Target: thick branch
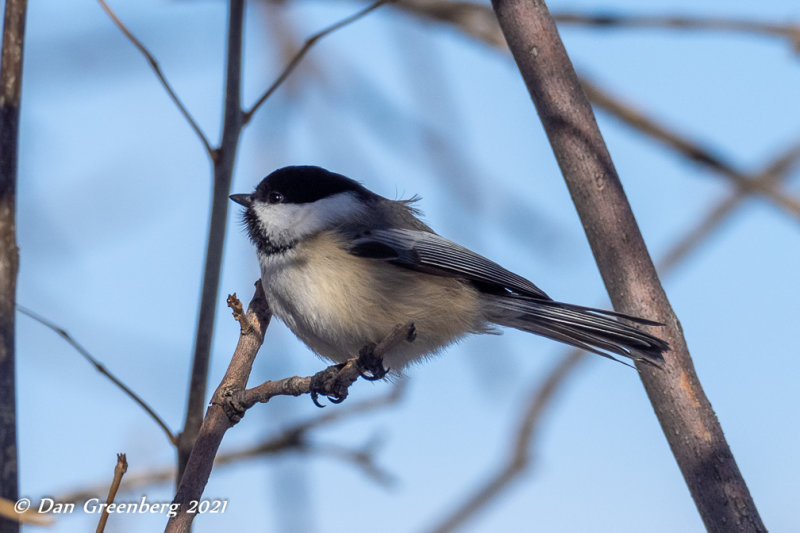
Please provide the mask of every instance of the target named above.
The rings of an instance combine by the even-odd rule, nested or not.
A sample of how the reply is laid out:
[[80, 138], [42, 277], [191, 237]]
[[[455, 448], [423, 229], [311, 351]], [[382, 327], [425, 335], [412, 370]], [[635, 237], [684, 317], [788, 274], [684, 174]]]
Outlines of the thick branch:
[[[0, 62], [0, 499], [16, 501], [18, 497], [18, 467], [17, 458], [15, 368], [15, 314], [16, 286], [19, 257], [16, 236], [16, 193], [19, 120], [22, 76], [24, 36], [27, 4], [26, 0], [6, 0], [5, 6], [2, 41], [2, 58]], [[20, 531], [18, 522], [0, 518], [0, 533], [10, 533]]]
[[663, 368], [638, 367], [642, 381], [707, 529], [711, 531], [766, 531], [712, 409], [699, 383], [679, 324], [660, 283], [587, 100], [545, 4], [526, 0], [494, 0], [493, 5], [502, 29], [541, 119], [577, 209], [614, 307], [619, 311], [661, 321], [666, 327], [651, 331], [668, 342], [672, 348], [666, 355]]
[[244, 6], [244, 0], [230, 0], [226, 70], [226, 87], [223, 129], [220, 147], [214, 151], [214, 169], [211, 213], [195, 342], [185, 423], [178, 441], [178, 468], [181, 475], [201, 425], [205, 406], [208, 371], [215, 319], [223, 250], [226, 230], [228, 205], [238, 143], [243, 125], [243, 116], [240, 103], [241, 87], [241, 70]]
[[[558, 388], [563, 387], [568, 378], [585, 358], [580, 350], [568, 351], [541, 386], [537, 383], [531, 394], [531, 399], [521, 426], [512, 437], [514, 451], [508, 455], [504, 463], [448, 516], [431, 530], [439, 533], [456, 530], [502, 495], [507, 487], [528, 469], [532, 454], [530, 449], [541, 419], [541, 412], [556, 394]], [[662, 276], [673, 271], [691, 252], [697, 250], [715, 229], [748, 197], [749, 193], [740, 189], [708, 211], [703, 221], [675, 242], [658, 264]], [[800, 157], [800, 143], [787, 150], [765, 166], [755, 179], [772, 183], [785, 179]]]
[[[170, 518], [166, 532], [186, 532], [190, 530], [193, 514], [186, 512], [186, 504], [193, 500], [199, 500], [210, 474], [217, 451], [225, 432], [234, 425], [220, 405], [212, 403], [207, 410], [198, 434], [190, 451], [184, 474], [180, 477], [180, 483], [174, 501], [182, 506], [177, 516]], [[232, 389], [244, 389], [256, 355], [263, 341], [271, 316], [260, 282], [257, 282], [255, 292], [244, 318], [249, 326], [242, 331], [231, 362], [217, 390], [216, 397], [221, 390]]]

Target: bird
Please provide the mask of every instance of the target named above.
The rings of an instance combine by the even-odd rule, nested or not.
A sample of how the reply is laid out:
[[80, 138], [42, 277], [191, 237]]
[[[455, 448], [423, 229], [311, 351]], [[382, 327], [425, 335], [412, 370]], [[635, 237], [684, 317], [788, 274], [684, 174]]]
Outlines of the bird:
[[392, 200], [376, 194], [357, 181], [317, 166], [289, 166], [273, 171], [260, 182], [251, 194], [232, 194], [229, 199], [244, 207], [242, 222], [256, 250], [263, 290], [272, 312], [315, 354], [339, 364], [355, 356], [364, 346], [381, 342], [398, 324], [413, 323], [415, 339], [394, 344], [383, 356], [383, 366], [399, 373], [410, 364], [424, 359], [471, 334], [498, 333], [498, 327], [510, 327], [542, 336], [619, 361], [615, 355], [660, 367], [669, 344], [635, 326], [660, 326], [658, 322], [621, 313], [556, 301], [527, 279], [436, 233], [420, 219], [416, 197], [406, 200]]

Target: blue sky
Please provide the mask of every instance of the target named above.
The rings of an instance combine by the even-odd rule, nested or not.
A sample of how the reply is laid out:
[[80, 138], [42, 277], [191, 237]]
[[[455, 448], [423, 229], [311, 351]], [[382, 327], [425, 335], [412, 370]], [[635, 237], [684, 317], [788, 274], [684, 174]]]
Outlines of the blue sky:
[[[211, 167], [200, 145], [142, 59], [95, 4], [48, 0], [29, 5], [19, 167], [18, 226], [21, 255], [18, 301], [61, 325], [158, 410], [176, 432], [183, 420], [209, 204]], [[387, 197], [423, 196], [419, 206], [436, 230], [529, 278], [557, 299], [588, 305], [609, 305], [589, 247], [523, 83], [510, 57], [447, 28], [384, 9], [320, 43], [293, 78], [261, 110], [242, 137], [232, 192], [248, 192], [267, 172], [287, 164], [319, 164], [357, 179]], [[276, 531], [426, 531], [482, 482], [504, 458], [530, 391], [562, 357], [561, 345], [520, 332], [471, 338], [410, 371], [409, 390], [397, 406], [313, 433], [314, 442], [356, 449], [377, 441], [376, 462], [396, 479], [390, 488], [379, 486], [352, 465], [317, 454], [262, 459], [214, 471], [205, 495], [231, 500], [225, 514], [197, 519], [196, 531], [242, 528]], [[784, 532], [800, 528], [793, 506], [800, 491], [797, 318], [800, 314], [800, 241], [796, 217], [758, 197], [748, 201], [663, 281], [687, 337], [698, 373], [768, 528]], [[533, 467], [494, 505], [484, 510], [464, 531], [702, 531], [701, 522], [635, 372], [621, 365], [593, 357], [582, 364], [549, 408], [533, 446]], [[800, 82], [797, 55], [780, 39], [736, 34], [629, 30], [601, 31], [569, 26], [561, 34], [579, 72], [670, 126], [709, 145], [741, 168], [755, 171], [800, 137], [796, 97]], [[19, 315], [17, 337], [21, 492], [34, 499], [109, 480], [116, 452], [127, 452], [131, 472], [172, 464], [174, 452], [154, 423], [53, 333]], [[728, 183], [599, 112], [598, 119], [649, 249], [658, 259], [731, 190]], [[145, 2], [111, 4], [153, 53], [206, 134], [214, 141], [220, 133], [225, 11], [221, 2]], [[273, 37], [277, 25], [303, 37], [359, 8], [359, 2], [295, 2], [282, 22], [260, 5], [248, 6], [246, 31], [244, 102], [253, 102], [284, 64]], [[230, 291], [248, 297], [259, 270], [235, 208], [230, 213], [210, 381], [211, 390], [224, 371], [239, 332], [223, 302]], [[620, 2], [552, 2], [551, 10], [733, 16], [775, 22], [798, 20], [796, 3], [658, 2]], [[256, 407], [224, 438], [223, 449], [244, 447], [318, 412], [308, 398], [291, 398]], [[313, 373], [324, 366], [276, 320], [254, 370], [253, 381]], [[163, 517], [121, 517], [113, 527], [131, 531], [162, 527]], [[97, 517], [76, 514], [58, 519], [53, 531], [84, 531]], [[357, 383], [348, 403], [385, 393], [390, 384]], [[171, 500], [171, 488], [162, 485], [120, 499]], [[785, 189], [799, 196], [796, 172]]]

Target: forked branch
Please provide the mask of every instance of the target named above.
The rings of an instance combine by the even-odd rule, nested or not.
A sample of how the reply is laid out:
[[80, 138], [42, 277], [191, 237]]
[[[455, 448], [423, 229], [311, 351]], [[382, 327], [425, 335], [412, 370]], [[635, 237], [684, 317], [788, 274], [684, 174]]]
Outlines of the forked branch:
[[359, 356], [339, 365], [334, 365], [311, 377], [295, 377], [267, 382], [249, 390], [245, 388], [257, 353], [262, 343], [271, 315], [260, 281], [257, 281], [254, 295], [245, 313], [235, 294], [228, 298], [228, 303], [240, 325], [240, 338], [228, 369], [213, 397], [191, 452], [174, 501], [180, 505], [177, 515], [170, 519], [166, 529], [167, 533], [188, 532], [195, 514], [188, 512], [187, 502], [200, 499], [211, 472], [219, 446], [226, 431], [241, 419], [246, 409], [260, 402], [265, 402], [277, 395], [321, 394], [336, 402], [344, 400], [351, 385], [361, 376], [368, 377], [365, 372], [376, 373], [375, 360], [382, 367], [381, 359], [385, 352], [400, 342], [409, 342], [413, 340], [413, 324], [398, 325], [379, 345], [365, 347]]

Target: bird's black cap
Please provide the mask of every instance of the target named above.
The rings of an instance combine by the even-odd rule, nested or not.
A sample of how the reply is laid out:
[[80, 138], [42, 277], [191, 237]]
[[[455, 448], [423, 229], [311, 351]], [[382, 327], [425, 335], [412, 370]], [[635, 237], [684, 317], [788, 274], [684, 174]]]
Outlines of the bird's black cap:
[[299, 204], [313, 202], [342, 192], [353, 192], [365, 199], [375, 195], [357, 182], [344, 176], [316, 166], [289, 166], [274, 171], [261, 181], [252, 196], [253, 200], [271, 203], [288, 203]]

